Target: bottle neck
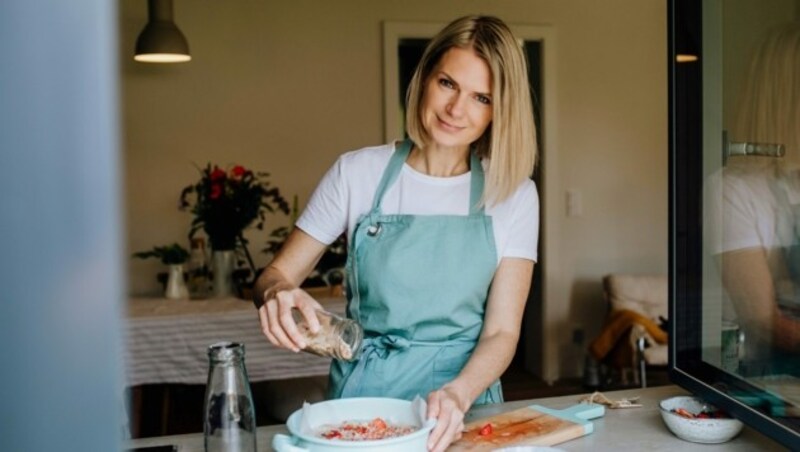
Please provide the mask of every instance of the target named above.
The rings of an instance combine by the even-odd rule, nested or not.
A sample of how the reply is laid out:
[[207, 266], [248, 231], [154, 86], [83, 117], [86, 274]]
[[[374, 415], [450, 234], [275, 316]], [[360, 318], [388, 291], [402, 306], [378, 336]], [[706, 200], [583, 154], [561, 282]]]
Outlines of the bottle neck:
[[244, 344], [233, 342], [221, 342], [210, 345], [208, 349], [208, 355], [211, 364], [222, 365], [238, 365], [243, 361], [245, 352]]

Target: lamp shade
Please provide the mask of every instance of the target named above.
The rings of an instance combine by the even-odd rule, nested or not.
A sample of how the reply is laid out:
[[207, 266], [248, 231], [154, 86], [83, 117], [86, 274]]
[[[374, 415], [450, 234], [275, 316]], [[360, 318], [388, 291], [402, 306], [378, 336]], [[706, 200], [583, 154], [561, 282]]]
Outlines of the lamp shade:
[[[675, 59], [677, 63], [689, 63], [698, 61], [700, 54], [699, 38], [700, 30], [699, 24], [692, 22], [685, 18], [679, 18], [676, 22], [676, 26], [674, 31]], [[688, 7], [697, 8], [693, 3], [686, 6], [680, 6], [687, 9]], [[695, 0], [687, 0], [683, 3], [692, 2]], [[680, 16], [685, 16], [688, 14], [683, 14]]]
[[148, 0], [148, 22], [137, 39], [134, 59], [141, 62], [164, 63], [186, 62], [191, 60], [188, 43], [185, 37], [172, 20], [173, 5], [172, 0]]

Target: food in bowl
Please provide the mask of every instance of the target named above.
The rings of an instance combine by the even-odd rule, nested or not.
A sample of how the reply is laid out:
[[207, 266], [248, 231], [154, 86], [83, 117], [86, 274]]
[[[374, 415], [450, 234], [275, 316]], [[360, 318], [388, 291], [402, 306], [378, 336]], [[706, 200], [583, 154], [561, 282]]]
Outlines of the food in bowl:
[[[436, 424], [435, 419], [426, 419], [426, 405], [424, 399], [418, 398], [413, 401], [389, 398], [365, 397], [334, 399], [307, 405], [291, 414], [285, 423], [290, 435], [278, 433], [273, 436], [272, 446], [278, 452], [299, 452], [304, 449], [313, 452], [428, 452], [427, 441], [430, 432]], [[322, 426], [339, 426], [345, 423], [360, 420], [373, 420], [378, 417], [395, 426], [413, 426], [414, 431], [405, 435], [382, 439], [358, 441], [344, 441], [337, 439], [326, 439], [318, 434]]]
[[347, 441], [357, 441], [378, 440], [397, 437], [406, 435], [418, 430], [418, 428], [410, 426], [394, 425], [390, 424], [379, 417], [370, 421], [358, 422], [344, 422], [338, 425], [332, 426], [323, 426], [320, 430], [319, 436], [328, 439], [337, 439]]
[[695, 397], [689, 396], [678, 396], [660, 401], [661, 414], [663, 421], [672, 432], [680, 438], [691, 442], [712, 444], [725, 442], [736, 436], [743, 429], [743, 424], [736, 419], [729, 417], [715, 407]]
[[726, 413], [720, 410], [713, 410], [705, 409], [698, 413], [694, 413], [690, 412], [683, 408], [677, 407], [679, 408], [674, 408], [670, 411], [682, 417], [689, 419], [712, 419], [731, 418]]

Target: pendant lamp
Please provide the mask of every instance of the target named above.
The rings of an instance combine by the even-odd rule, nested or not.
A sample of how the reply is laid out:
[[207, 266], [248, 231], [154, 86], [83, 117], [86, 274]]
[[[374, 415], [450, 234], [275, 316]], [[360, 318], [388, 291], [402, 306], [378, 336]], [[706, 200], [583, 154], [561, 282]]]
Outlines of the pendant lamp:
[[171, 63], [186, 62], [192, 60], [186, 38], [173, 21], [173, 0], [148, 0], [148, 22], [138, 37], [136, 43], [136, 49], [134, 59], [141, 62], [156, 63]]
[[[688, 17], [678, 17], [674, 31], [675, 59], [677, 63], [690, 63], [698, 61], [700, 53], [699, 42], [700, 27], [696, 20], [692, 19], [690, 24]], [[694, 8], [696, 11], [700, 6], [692, 0], [684, 0], [682, 3], [687, 5], [678, 5], [678, 7], [683, 9]], [[679, 16], [695, 16], [686, 10], [686, 14], [682, 14]], [[697, 11], [697, 18], [701, 14]]]

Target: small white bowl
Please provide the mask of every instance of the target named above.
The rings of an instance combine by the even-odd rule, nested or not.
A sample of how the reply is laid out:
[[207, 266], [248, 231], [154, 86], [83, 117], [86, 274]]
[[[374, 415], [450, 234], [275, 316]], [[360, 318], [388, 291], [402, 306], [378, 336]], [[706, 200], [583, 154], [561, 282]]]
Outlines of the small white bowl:
[[742, 422], [736, 419], [730, 418], [689, 419], [672, 412], [673, 409], [680, 408], [694, 414], [698, 414], [703, 411], [718, 411], [715, 407], [695, 397], [689, 396], [677, 396], [660, 401], [660, 409], [662, 418], [670, 431], [680, 438], [691, 442], [713, 444], [726, 442], [735, 437], [741, 430], [743, 426]]

